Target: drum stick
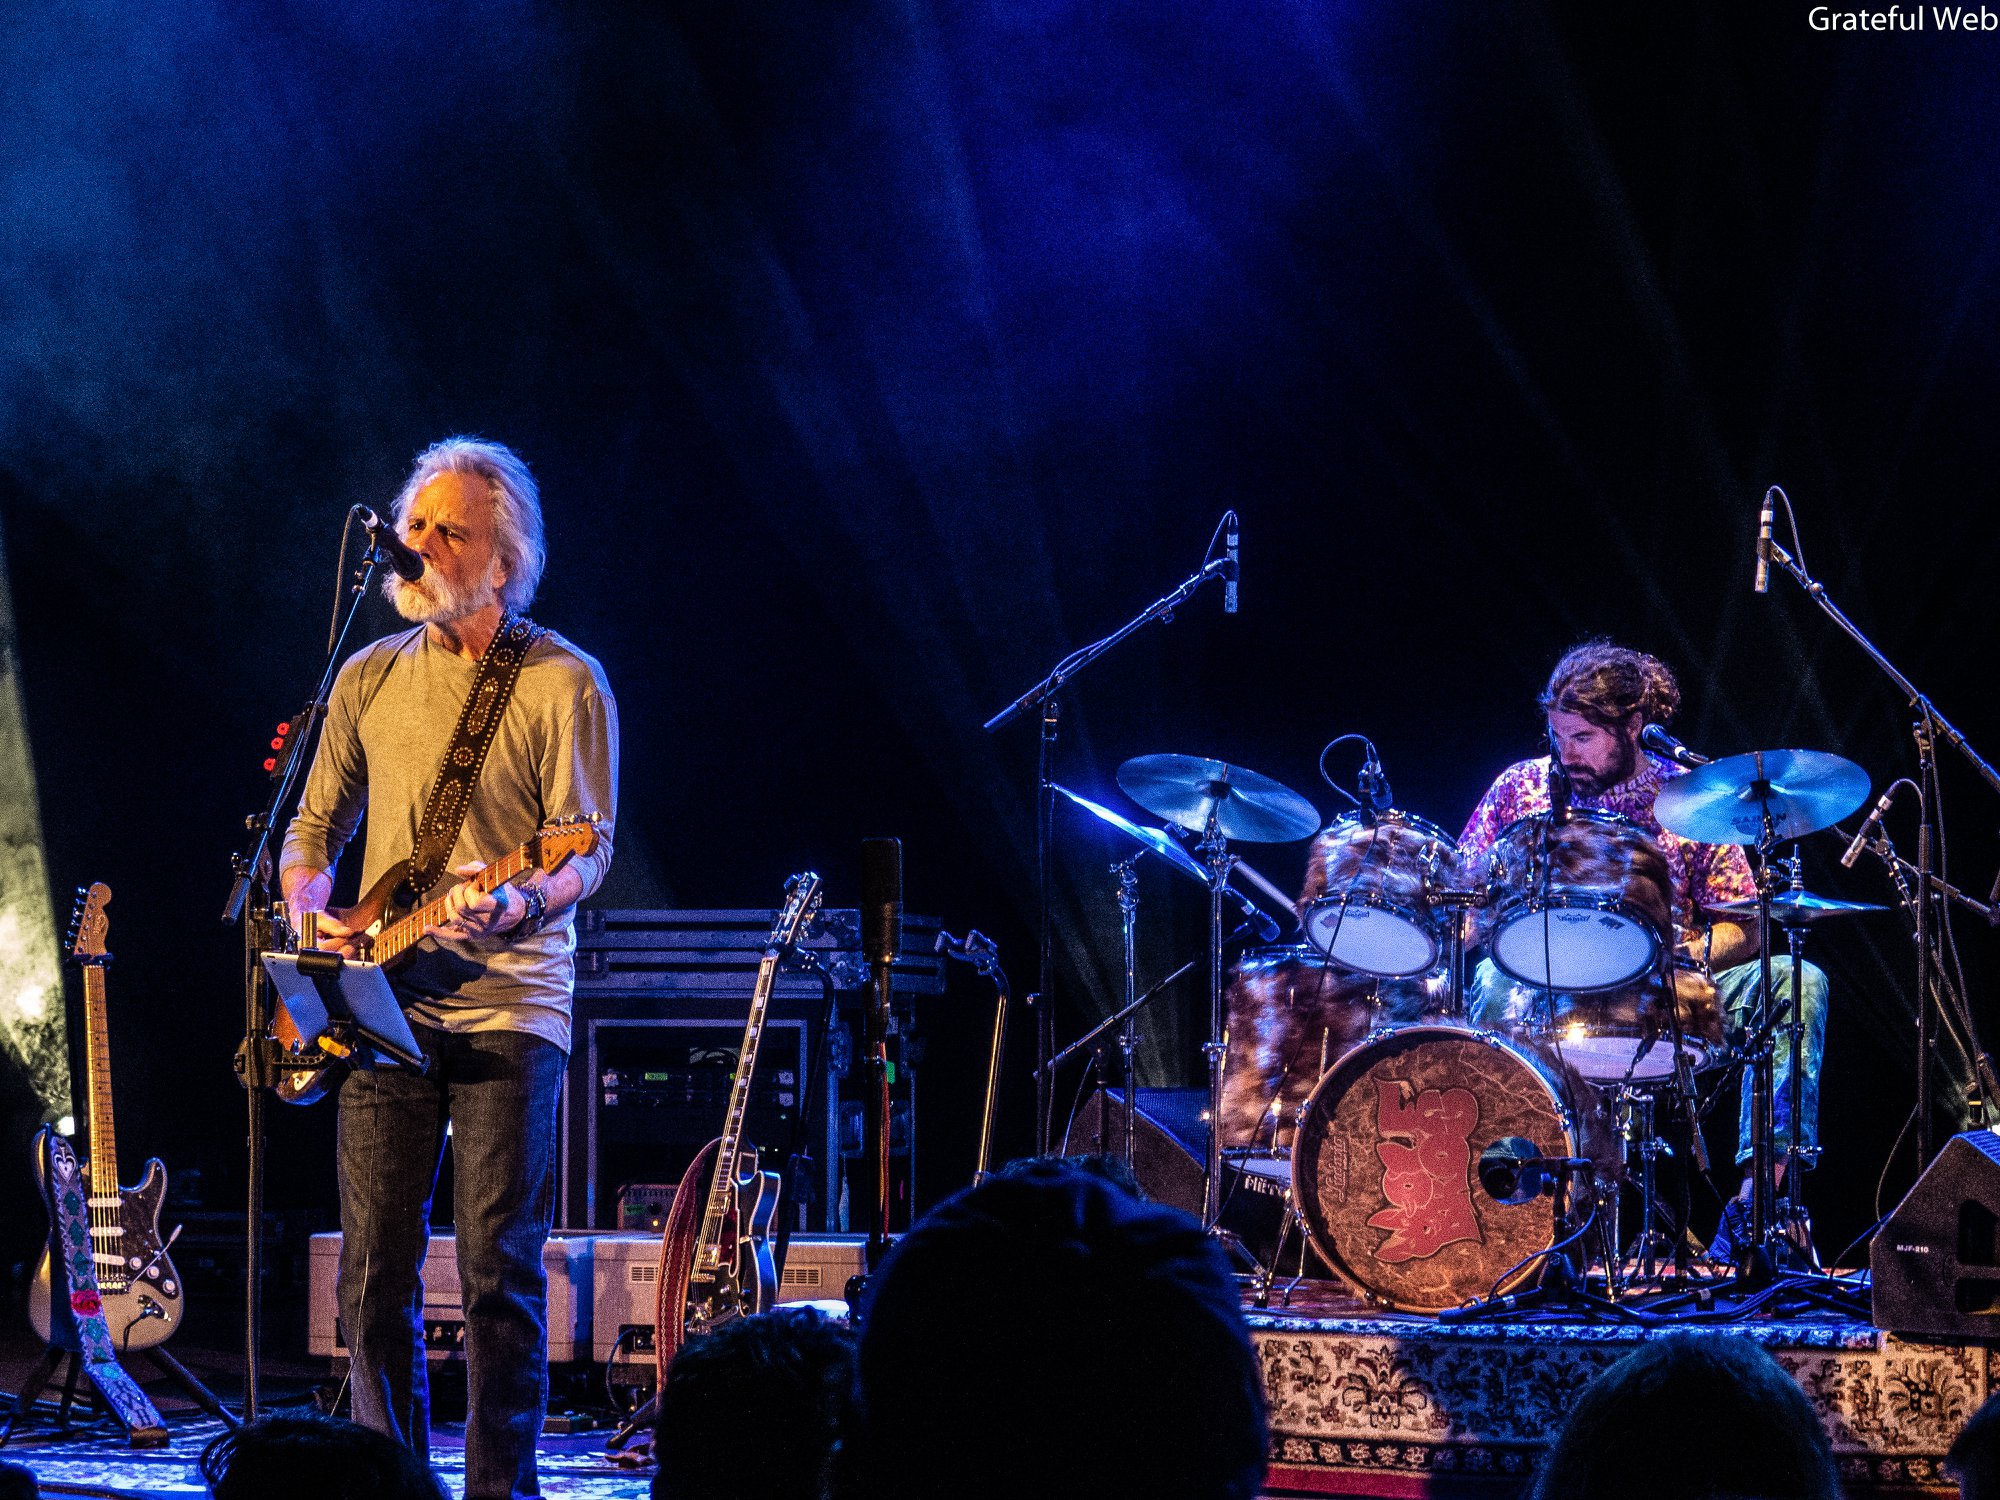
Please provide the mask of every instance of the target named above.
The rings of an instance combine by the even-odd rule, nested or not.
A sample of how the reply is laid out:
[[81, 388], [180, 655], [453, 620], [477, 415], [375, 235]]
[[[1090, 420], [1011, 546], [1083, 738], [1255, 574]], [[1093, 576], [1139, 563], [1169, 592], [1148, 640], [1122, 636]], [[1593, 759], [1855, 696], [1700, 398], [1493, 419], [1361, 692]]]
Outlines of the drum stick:
[[1297, 926], [1299, 921], [1293, 901], [1282, 891], [1242, 860], [1238, 859], [1232, 868], [1231, 881], [1239, 874], [1250, 884], [1270, 898], [1281, 910], [1287, 913], [1293, 925]]

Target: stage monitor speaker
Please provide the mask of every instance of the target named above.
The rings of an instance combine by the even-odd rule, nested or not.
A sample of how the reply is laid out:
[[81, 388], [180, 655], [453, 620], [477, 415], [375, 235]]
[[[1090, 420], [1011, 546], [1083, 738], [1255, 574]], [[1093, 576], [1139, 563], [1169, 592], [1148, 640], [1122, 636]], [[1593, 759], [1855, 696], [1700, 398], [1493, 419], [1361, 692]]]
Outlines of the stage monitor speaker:
[[2000, 1337], [2000, 1211], [2000, 1136], [1987, 1129], [1955, 1135], [1945, 1146], [1875, 1236], [1871, 1252], [1873, 1324], [1897, 1334], [1953, 1339]]
[[[1133, 1174], [1147, 1197], [1198, 1217], [1204, 1212], [1206, 1128], [1201, 1116], [1208, 1093], [1202, 1089], [1140, 1089], [1134, 1132]], [[1086, 1099], [1071, 1120], [1061, 1153], [1066, 1156], [1123, 1156], [1125, 1103], [1121, 1091], [1101, 1088]]]

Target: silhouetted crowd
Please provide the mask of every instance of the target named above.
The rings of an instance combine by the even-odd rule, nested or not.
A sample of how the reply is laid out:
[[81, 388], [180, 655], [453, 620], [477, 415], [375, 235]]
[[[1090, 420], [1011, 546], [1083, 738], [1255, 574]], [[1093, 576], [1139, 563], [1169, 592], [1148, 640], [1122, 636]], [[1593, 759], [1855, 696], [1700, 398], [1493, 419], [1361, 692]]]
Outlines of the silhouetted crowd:
[[[1017, 1164], [937, 1207], [902, 1238], [866, 1287], [854, 1330], [805, 1306], [737, 1320], [687, 1345], [671, 1365], [659, 1403], [653, 1500], [1008, 1500], [1125, 1495], [1155, 1500], [1250, 1500], [1258, 1491], [1268, 1454], [1262, 1380], [1232, 1273], [1216, 1243], [1182, 1212], [1143, 1201], [1113, 1165], [1037, 1160]], [[1831, 1500], [1842, 1492], [1830, 1443], [1806, 1396], [1763, 1347], [1734, 1335], [1687, 1331], [1648, 1341], [1583, 1389], [1533, 1482], [1533, 1500]], [[214, 1500], [444, 1500], [440, 1483], [407, 1448], [353, 1424], [315, 1417], [274, 1416], [220, 1438], [202, 1460]], [[1967, 1423], [1947, 1463], [1965, 1500], [2000, 1500], [2000, 1396]], [[0, 1500], [33, 1500], [33, 1476], [0, 1464]]]

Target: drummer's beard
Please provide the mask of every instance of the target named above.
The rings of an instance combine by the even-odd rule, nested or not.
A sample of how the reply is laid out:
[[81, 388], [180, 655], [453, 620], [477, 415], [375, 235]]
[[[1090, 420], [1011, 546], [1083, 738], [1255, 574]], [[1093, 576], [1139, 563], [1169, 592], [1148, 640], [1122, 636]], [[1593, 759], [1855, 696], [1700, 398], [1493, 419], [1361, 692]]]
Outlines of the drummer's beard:
[[1620, 738], [1610, 766], [1596, 769], [1565, 764], [1564, 768], [1570, 781], [1573, 796], [1589, 800], [1598, 799], [1637, 774], [1638, 750], [1636, 743]]

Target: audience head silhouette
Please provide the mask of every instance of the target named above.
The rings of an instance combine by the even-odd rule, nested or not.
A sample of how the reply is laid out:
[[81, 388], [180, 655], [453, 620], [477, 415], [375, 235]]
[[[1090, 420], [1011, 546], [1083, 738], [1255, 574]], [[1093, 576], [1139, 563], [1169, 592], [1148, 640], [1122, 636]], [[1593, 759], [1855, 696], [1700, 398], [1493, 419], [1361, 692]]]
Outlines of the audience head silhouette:
[[1802, 1390], [1765, 1350], [1744, 1338], [1720, 1334], [1680, 1333], [1649, 1342], [1588, 1384], [1543, 1464], [1533, 1493], [1536, 1500], [1835, 1500], [1841, 1491], [1829, 1440]]
[[445, 1490], [421, 1458], [406, 1445], [373, 1430], [336, 1418], [277, 1414], [219, 1436], [203, 1451], [200, 1468], [215, 1500], [447, 1500]]
[[867, 1289], [859, 1354], [861, 1408], [849, 1472], [854, 1494], [888, 1500], [1144, 1495], [1150, 1500], [1232, 1500], [1253, 1495], [1262, 1477], [1266, 1444], [1261, 1380], [1241, 1312], [1239, 1291], [1219, 1248], [1187, 1214], [1146, 1203], [1102, 1174], [1057, 1161], [1035, 1161], [1008, 1170], [940, 1205], [899, 1242]]

